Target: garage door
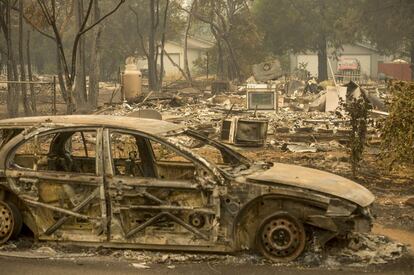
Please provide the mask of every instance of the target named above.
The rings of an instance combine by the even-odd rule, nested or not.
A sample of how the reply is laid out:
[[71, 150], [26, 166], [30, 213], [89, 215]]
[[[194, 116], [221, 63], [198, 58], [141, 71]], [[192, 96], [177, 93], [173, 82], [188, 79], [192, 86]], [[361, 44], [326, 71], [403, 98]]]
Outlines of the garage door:
[[298, 55], [297, 58], [297, 66], [299, 67], [301, 63], [307, 64], [306, 69], [310, 72], [311, 76], [313, 76], [317, 77], [318, 75], [318, 56], [316, 55]]
[[371, 74], [371, 56], [369, 55], [342, 55], [343, 57], [348, 58], [354, 58], [358, 60], [359, 60], [361, 67], [361, 73], [370, 76]]

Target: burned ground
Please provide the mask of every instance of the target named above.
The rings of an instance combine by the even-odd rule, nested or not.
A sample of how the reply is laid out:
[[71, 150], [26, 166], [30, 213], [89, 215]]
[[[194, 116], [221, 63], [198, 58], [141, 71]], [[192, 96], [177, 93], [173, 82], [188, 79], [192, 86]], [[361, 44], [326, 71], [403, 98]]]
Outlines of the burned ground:
[[[414, 218], [411, 205], [405, 204], [406, 199], [414, 194], [413, 184], [410, 167], [402, 167], [396, 171], [390, 172], [378, 168], [379, 154], [378, 139], [374, 129], [370, 129], [369, 146], [364, 155], [364, 160], [357, 177], [353, 179], [346, 145], [346, 122], [335, 122], [338, 116], [317, 112], [300, 112], [284, 109], [277, 113], [257, 113], [261, 119], [269, 119], [270, 123], [266, 144], [262, 147], [233, 147], [241, 154], [256, 161], [265, 161], [295, 164], [319, 169], [337, 174], [355, 180], [373, 192], [377, 197], [373, 209], [376, 216], [373, 233], [380, 235], [357, 236], [353, 242], [342, 243], [334, 240], [328, 243], [325, 251], [316, 251], [308, 250], [294, 265], [301, 266], [314, 265], [329, 268], [337, 268], [344, 265], [375, 269], [385, 263], [405, 261], [406, 257], [411, 257], [405, 246], [413, 243]], [[178, 100], [173, 98], [150, 100], [144, 104], [107, 106], [97, 112], [105, 114], [127, 115], [137, 109], [156, 108], [162, 115], [165, 120], [184, 124], [212, 137], [219, 137], [220, 122], [223, 116], [238, 114], [250, 118], [253, 113], [243, 113], [243, 97], [237, 94], [220, 96], [220, 101], [215, 98], [209, 99], [199, 94], [194, 96], [181, 96]], [[207, 261], [214, 263], [238, 263], [270, 264], [254, 255], [216, 256], [186, 253], [182, 254], [103, 249], [82, 249], [78, 247], [68, 250], [42, 243], [25, 242], [23, 238], [23, 242], [12, 242], [2, 248], [5, 253], [27, 253], [33, 257], [41, 257], [50, 253], [57, 257], [95, 257], [108, 256], [112, 259], [122, 258], [131, 261], [143, 261], [150, 264], [167, 262], [171, 263]], [[202, 148], [198, 153], [206, 158], [220, 160], [217, 152]], [[126, 151], [121, 147], [113, 150], [119, 150], [119, 156], [126, 158]], [[161, 153], [162, 157], [172, 160], [176, 160], [174, 155]], [[78, 152], [83, 152], [83, 146], [77, 145], [73, 149]], [[230, 111], [232, 98], [239, 99]], [[391, 239], [379, 237], [386, 234]], [[333, 127], [337, 133], [332, 135]], [[170, 102], [175, 102], [173, 107]], [[401, 241], [405, 245], [399, 245]]]

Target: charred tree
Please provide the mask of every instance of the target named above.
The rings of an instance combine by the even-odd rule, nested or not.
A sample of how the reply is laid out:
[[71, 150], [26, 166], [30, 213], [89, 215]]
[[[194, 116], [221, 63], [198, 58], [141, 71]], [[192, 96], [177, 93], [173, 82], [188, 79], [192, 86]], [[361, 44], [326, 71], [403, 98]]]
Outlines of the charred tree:
[[152, 91], [158, 91], [159, 87], [157, 81], [156, 72], [157, 68], [156, 53], [156, 37], [155, 39], [156, 31], [156, 17], [158, 16], [156, 8], [156, 0], [150, 0], [149, 10], [150, 16], [150, 27], [148, 30], [148, 67], [149, 89]]
[[[77, 76], [78, 48], [82, 48], [80, 40], [84, 34], [91, 30], [112, 14], [116, 12], [125, 1], [126, 0], [120, 0], [114, 8], [99, 19], [88, 26], [87, 25], [92, 9], [95, 0], [89, 0], [86, 11], [82, 18], [83, 19], [73, 41], [72, 48], [72, 53], [70, 66], [64, 50], [62, 35], [57, 23], [57, 19], [55, 10], [56, 2], [55, 0], [51, 1], [52, 8], [51, 10], [45, 0], [37, 0], [42, 13], [48, 24], [53, 29], [53, 34], [52, 38], [56, 43], [58, 51], [58, 59], [57, 66], [63, 73], [64, 81], [59, 79], [60, 86], [64, 85], [67, 95], [67, 113], [71, 114], [76, 108], [76, 103], [73, 95], [76, 76]], [[86, 88], [84, 92], [86, 95]]]
[[67, 104], [68, 107], [70, 103], [69, 95], [68, 97], [67, 89], [65, 83], [65, 78], [64, 76], [65, 74], [63, 70], [62, 63], [58, 46], [57, 45], [56, 49], [57, 50], [56, 55], [57, 76], [58, 78], [59, 86], [61, 94], [64, 100]]
[[327, 62], [328, 57], [327, 54], [327, 44], [325, 36], [320, 37], [320, 41], [317, 53], [318, 59], [318, 78], [319, 82], [324, 81], [328, 79], [328, 75], [327, 73], [328, 69]]
[[148, 6], [145, 7], [149, 13], [147, 32], [141, 25], [142, 21], [140, 22], [141, 15], [139, 9], [135, 9], [132, 5], [128, 8], [134, 13], [136, 20], [136, 28], [139, 46], [147, 59], [148, 69], [148, 79], [149, 89], [152, 91], [159, 91], [161, 90], [164, 73], [164, 57], [171, 58], [165, 50], [165, 46], [167, 30], [167, 24], [171, 0], [162, 1], [166, 4], [162, 5], [160, 0], [148, 0]]
[[0, 75], [4, 74], [3, 73], [4, 64], [8, 65], [7, 64], [7, 62], [5, 62], [7, 56], [5, 49], [1, 48], [0, 49]]
[[[3, 16], [0, 16], [0, 23], [1, 27], [6, 43], [7, 65], [7, 81], [18, 81], [18, 72], [17, 67], [14, 56], [14, 48], [12, 39], [11, 5], [10, 1], [0, 2], [0, 14]], [[19, 112], [19, 87], [14, 83], [7, 83], [7, 109], [9, 117], [17, 117]]]
[[164, 72], [164, 56], [165, 50], [164, 52], [165, 46], [166, 33], [167, 27], [167, 23], [168, 11], [170, 0], [166, 0], [166, 4], [164, 12], [163, 21], [162, 33], [161, 38], [161, 43], [159, 51], [160, 51], [160, 70], [158, 83], [159, 83], [160, 90], [161, 90], [163, 82]]
[[[31, 34], [29, 30], [27, 33], [26, 42], [26, 54], [27, 64], [28, 74], [28, 78], [30, 82], [33, 82], [33, 77], [32, 68], [31, 57], [30, 38], [30, 36]], [[37, 114], [37, 110], [36, 97], [33, 83], [31, 83], [29, 84], [30, 92], [30, 98], [32, 114], [35, 115]]]
[[[23, 12], [20, 12], [19, 15], [19, 57], [20, 77], [20, 81], [23, 81], [22, 82], [26, 81], [26, 72], [24, 58], [24, 52], [23, 48], [24, 42], [24, 29], [23, 16]], [[31, 106], [29, 97], [28, 96], [27, 87], [25, 83], [21, 83], [20, 85], [22, 96], [23, 106], [25, 115], [28, 116], [32, 114]], [[22, 11], [23, 9], [23, 0], [19, 0], [19, 9]]]
[[[88, 96], [87, 100], [88, 102], [88, 106], [94, 109], [98, 106], [99, 85], [100, 71], [100, 65], [101, 43], [100, 39], [102, 28], [99, 24], [94, 30], [92, 35], [91, 52], [89, 68], [89, 79]], [[95, 1], [92, 14], [92, 20], [95, 22], [100, 19], [100, 10], [98, 1]]]
[[190, 30], [193, 17], [193, 12], [196, 7], [197, 3], [197, 1], [195, 0], [191, 5], [190, 9], [190, 13], [188, 15], [186, 25], [184, 40], [184, 66], [185, 76], [188, 82], [192, 83], [192, 79], [191, 74], [189, 67], [188, 58], [188, 40], [189, 32]]
[[234, 50], [234, 46], [231, 37], [232, 32], [236, 23], [234, 20], [240, 13], [248, 11], [248, 7], [246, 1], [222, 1], [211, 0], [207, 1], [203, 1], [199, 8], [192, 10], [187, 10], [183, 8], [181, 9], [198, 20], [209, 25], [212, 33], [216, 41], [217, 49], [217, 77], [220, 79], [240, 80], [241, 76], [241, 71], [238, 59]]
[[[75, 65], [76, 67], [76, 72], [75, 79], [76, 77], [75, 90], [75, 95], [77, 108], [84, 109], [87, 101], [86, 82], [85, 53], [86, 47], [85, 49], [85, 44], [84, 37], [79, 37], [78, 42], [77, 53], [76, 55], [78, 56], [77, 61]], [[76, 17], [78, 32], [81, 32], [83, 27], [83, 23], [85, 19], [84, 10], [83, 0], [76, 0]]]

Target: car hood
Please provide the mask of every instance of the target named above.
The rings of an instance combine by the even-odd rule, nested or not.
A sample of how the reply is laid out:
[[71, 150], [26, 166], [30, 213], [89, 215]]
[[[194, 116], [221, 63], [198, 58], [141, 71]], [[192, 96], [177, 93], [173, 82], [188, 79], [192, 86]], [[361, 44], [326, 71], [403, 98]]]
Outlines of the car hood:
[[278, 163], [274, 163], [273, 167], [265, 171], [256, 172], [246, 177], [247, 182], [264, 183], [272, 183], [292, 186], [315, 191], [331, 195], [345, 199], [355, 203], [363, 207], [370, 205], [375, 199], [374, 195], [366, 188], [355, 182], [340, 176], [330, 173], [315, 169], [308, 168], [300, 166]]

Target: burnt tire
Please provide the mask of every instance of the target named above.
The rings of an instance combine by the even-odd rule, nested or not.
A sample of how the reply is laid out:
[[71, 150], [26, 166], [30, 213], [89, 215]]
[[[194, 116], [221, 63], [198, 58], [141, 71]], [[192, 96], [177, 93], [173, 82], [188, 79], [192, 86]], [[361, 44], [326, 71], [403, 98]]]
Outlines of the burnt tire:
[[306, 242], [306, 233], [303, 224], [295, 217], [287, 212], [278, 212], [271, 215], [264, 219], [258, 228], [256, 235], [256, 247], [261, 254], [268, 259], [274, 262], [287, 262], [292, 261], [298, 257], [304, 250]]
[[16, 206], [13, 203], [9, 202], [0, 201], [0, 245], [6, 242], [12, 238], [16, 238], [20, 233], [23, 225], [22, 221], [22, 217], [20, 212]]

